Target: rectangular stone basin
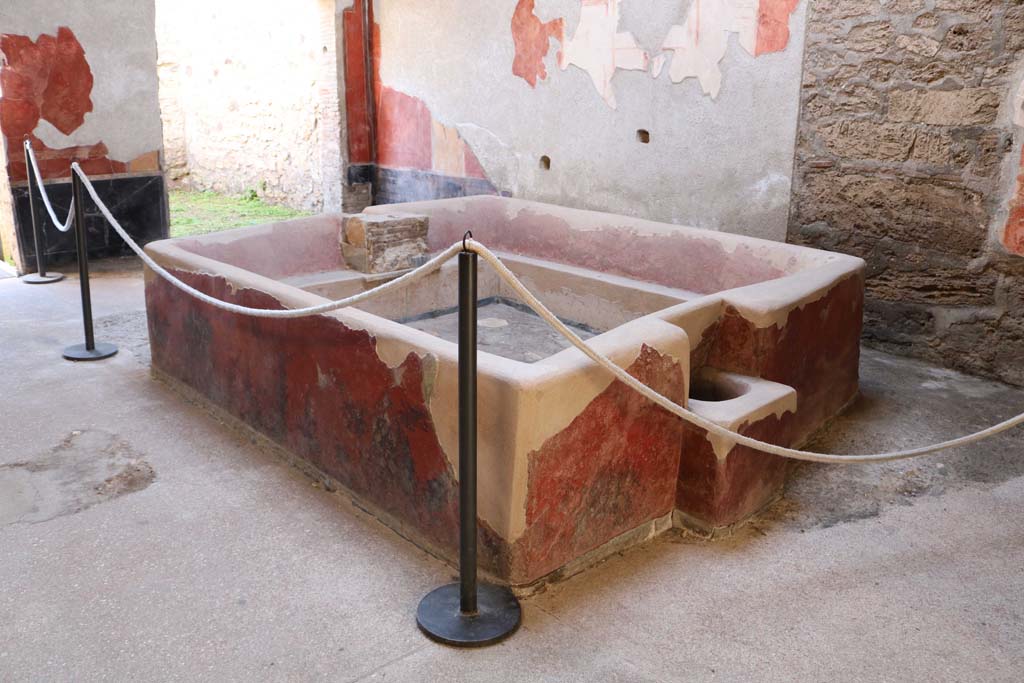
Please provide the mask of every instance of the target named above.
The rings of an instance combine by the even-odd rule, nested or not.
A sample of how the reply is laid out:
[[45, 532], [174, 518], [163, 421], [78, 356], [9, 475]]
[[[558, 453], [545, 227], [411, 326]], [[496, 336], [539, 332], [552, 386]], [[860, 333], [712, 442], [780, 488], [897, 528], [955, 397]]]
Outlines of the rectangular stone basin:
[[[369, 208], [368, 214], [413, 213], [429, 217], [428, 248], [437, 252], [471, 230], [560, 318], [641, 381], [717, 423], [776, 444], [799, 445], [857, 394], [864, 263], [858, 258], [739, 236], [488, 195]], [[322, 316], [277, 321], [229, 314], [199, 302], [146, 271], [146, 299], [154, 372], [189, 388], [220, 410], [263, 434], [316, 474], [342, 487], [404, 536], [450, 561], [457, 556], [458, 511], [456, 265], [455, 260], [411, 288]], [[495, 579], [523, 587], [569, 572], [678, 523], [712, 532], [741, 522], [772, 501], [785, 481], [786, 461], [709, 437], [633, 392], [548, 330], [485, 265], [480, 264], [479, 517], [481, 560]], [[314, 305], [376, 286], [396, 274], [370, 275], [348, 269], [339, 247], [343, 216], [324, 215], [198, 237], [150, 243], [146, 251], [179, 278], [218, 298], [258, 308], [295, 308]]]

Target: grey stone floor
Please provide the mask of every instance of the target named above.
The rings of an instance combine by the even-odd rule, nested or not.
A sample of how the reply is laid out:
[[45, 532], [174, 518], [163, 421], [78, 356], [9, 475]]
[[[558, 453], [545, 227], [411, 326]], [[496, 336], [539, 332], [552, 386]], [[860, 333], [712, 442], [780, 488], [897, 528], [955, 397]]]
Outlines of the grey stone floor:
[[[198, 680], [473, 681], [1020, 681], [1024, 661], [1024, 432], [1010, 433], [981, 446], [910, 462], [873, 466], [805, 466], [797, 472], [784, 500], [729, 538], [712, 541], [675, 533], [623, 554], [524, 602], [524, 627], [511, 640], [486, 650], [459, 651], [432, 644], [417, 632], [412, 614], [421, 595], [454, 575], [450, 568], [423, 553], [335, 494], [328, 493], [149, 377], [140, 274], [107, 269], [93, 280], [98, 339], [120, 343], [120, 354], [103, 363], [73, 364], [59, 359], [62, 346], [80, 341], [77, 281], [34, 287], [7, 278], [0, 286], [0, 681]], [[842, 452], [895, 448], [960, 434], [1024, 410], [1024, 391], [869, 351], [863, 362], [863, 398], [814, 445]]]

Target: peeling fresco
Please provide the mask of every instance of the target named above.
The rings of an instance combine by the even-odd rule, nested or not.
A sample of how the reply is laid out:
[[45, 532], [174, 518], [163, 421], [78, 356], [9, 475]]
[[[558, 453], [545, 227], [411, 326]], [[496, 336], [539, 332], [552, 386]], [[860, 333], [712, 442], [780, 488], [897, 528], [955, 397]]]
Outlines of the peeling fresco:
[[[624, 276], [699, 293], [710, 293], [782, 277], [786, 272], [759, 258], [745, 245], [729, 252], [715, 238], [702, 239], [683, 234], [643, 235], [615, 223], [588, 231], [584, 240], [566, 218], [525, 208], [508, 217], [507, 228], [499, 219], [483, 220], [472, 228], [476, 237], [496, 249], [527, 256], [542, 254], [552, 260], [605, 273]], [[427, 244], [432, 249], [441, 249], [460, 239], [467, 226], [458, 220], [444, 221], [439, 214], [433, 214]]]
[[566, 42], [559, 54], [559, 67], [563, 70], [574, 64], [588, 73], [595, 87], [611, 108], [616, 109], [616, 101], [611, 81], [617, 69], [639, 70], [646, 71], [649, 65], [648, 53], [640, 47], [631, 32], [619, 30], [621, 0], [581, 0], [581, 11], [579, 23], [572, 38]]
[[[237, 316], [183, 296], [163, 279], [147, 272], [146, 305], [155, 368], [185, 384], [423, 536], [426, 540], [451, 552], [457, 547], [458, 482], [439, 442], [429, 403], [436, 370], [433, 357], [411, 353], [394, 369], [380, 358], [374, 337], [327, 315], [285, 320]], [[672, 511], [682, 426], [680, 420], [618, 382], [612, 382], [566, 427], [530, 456], [527, 529], [511, 543], [480, 522], [482, 562], [515, 583], [529, 583], [640, 524]], [[684, 400], [687, 382], [681, 364], [646, 345], [627, 371], [676, 401]], [[172, 269], [174, 276], [217, 298], [256, 308], [280, 309], [280, 302], [264, 292], [233, 287], [224, 277]], [[566, 453], [590, 452], [587, 458], [566, 458]]]
[[[786, 459], [756, 451], [743, 446], [735, 446], [724, 459], [718, 459], [705, 431], [684, 423], [682, 453], [675, 504], [677, 509], [702, 526], [711, 529], [729, 526], [746, 519], [771, 502], [778, 494], [784, 484], [789, 465]], [[739, 432], [752, 438], [784, 446], [793, 445], [795, 415], [786, 412], [781, 418], [773, 415], [739, 428]]]
[[[616, 380], [586, 407], [565, 429], [545, 442], [542, 448], [530, 454], [526, 530], [516, 543], [518, 560], [524, 564], [514, 568], [524, 576], [542, 577], [609, 540], [648, 521], [671, 512], [675, 495], [674, 481], [678, 468], [682, 421]], [[628, 369], [629, 373], [676, 402], [685, 402], [686, 384], [684, 372], [678, 363], [645, 345], [636, 361]], [[587, 457], [565, 457], [569, 454], [585, 453]]]
[[524, 79], [532, 87], [536, 87], [537, 80], [546, 80], [547, 74], [544, 59], [549, 50], [549, 41], [553, 38], [560, 43], [564, 42], [564, 19], [558, 18], [544, 23], [535, 13], [535, 0], [519, 0], [511, 21], [511, 28], [515, 51], [512, 69], [514, 75]]
[[[439, 445], [427, 405], [426, 359], [410, 354], [398, 368], [391, 369], [377, 356], [375, 340], [365, 331], [350, 329], [329, 315], [283, 320], [236, 316], [182, 296], [162, 278], [148, 274], [146, 298], [154, 365], [161, 371], [191, 386], [223, 409], [251, 425], [357, 493], [415, 527], [432, 542], [451, 548], [456, 540], [458, 510], [456, 479]], [[177, 271], [173, 274], [194, 287], [223, 300], [259, 308], [282, 308], [273, 297], [255, 290], [234, 290], [223, 277]]]
[[819, 299], [788, 312], [784, 324], [758, 327], [746, 319], [732, 306], [727, 306], [706, 363], [717, 369], [765, 379], [790, 386], [798, 391], [798, 412], [793, 424], [792, 439], [796, 444], [841, 410], [857, 394], [860, 347], [860, 331], [862, 326], [864, 277], [862, 272], [838, 282]]
[[71, 28], [59, 27], [55, 35], [41, 34], [35, 42], [25, 35], [0, 34], [0, 49], [4, 57], [0, 72], [0, 129], [7, 140], [9, 177], [11, 181], [24, 181], [27, 175], [21, 148], [22, 139], [29, 139], [38, 159], [42, 176], [46, 179], [68, 177], [71, 161], [78, 161], [87, 174], [98, 175], [159, 170], [159, 154], [154, 150], [129, 161], [109, 159], [107, 146], [101, 140], [91, 145], [75, 145], [62, 148], [51, 148], [34, 134], [42, 121], [67, 137], [83, 124], [87, 114], [93, 111], [93, 103], [90, 97], [93, 85], [93, 76], [83, 48]]
[[422, 100], [380, 84], [377, 96], [378, 164], [393, 168], [404, 168], [428, 171], [459, 178], [474, 178], [487, 179], [480, 162], [455, 128], [437, 121]]
[[[146, 295], [154, 368], [196, 389], [214, 404], [266, 434], [292, 454], [339, 481], [404, 534], [450, 558], [455, 548], [457, 417], [452, 411], [458, 388], [453, 350], [378, 324], [364, 313], [277, 320], [238, 317], [189, 298], [147, 271]], [[800, 441], [856, 395], [864, 263], [843, 255], [816, 256], [794, 247], [752, 242], [686, 230], [654, 231], [648, 222], [504, 198], [476, 197], [410, 204], [405, 208], [430, 216], [431, 242], [471, 227], [500, 249], [540, 258], [559, 253], [566, 261], [611, 274], [636, 275], [632, 264], [645, 264], [644, 274], [669, 285], [712, 277], [723, 290], [752, 283], [751, 274], [774, 281], [785, 275], [759, 247], [800, 271], [781, 293], [745, 307], [740, 303], [751, 291], [724, 291], [702, 302], [685, 301], [599, 340], [633, 376], [681, 405], [687, 400], [689, 361], [786, 385], [710, 411], [708, 399], [689, 403], [753, 435], [786, 445]], [[483, 434], [481, 491], [487, 524], [480, 523], [482, 561], [514, 584], [530, 584], [630, 531], [650, 529], [678, 506], [696, 524], [717, 527], [743, 519], [776, 495], [785, 475], [784, 462], [736, 447], [716, 453], [715, 444], [639, 394], [568, 354], [534, 377], [514, 377], [507, 363], [486, 363], [481, 372]], [[297, 264], [318, 269], [337, 266], [302, 258], [336, 236], [337, 218], [313, 217], [229, 235], [150, 244], [150, 253], [186, 281], [218, 298], [267, 309], [309, 301], [299, 290], [281, 282]], [[780, 311], [771, 324], [759, 324], [758, 304]], [[220, 275], [210, 257], [221, 259], [239, 269]], [[269, 252], [284, 271], [268, 270], [260, 258]], [[277, 283], [246, 275], [255, 271], [271, 272]], [[810, 262], [794, 263], [798, 251]]]
[[[1003, 237], [1003, 243], [1010, 252], [1024, 256], [1024, 150], [1023, 148], [1020, 163], [1020, 173], [1017, 178], [1016, 191], [1010, 200], [1008, 216]], [[1018, 128], [1024, 129], [1024, 84], [1022, 82], [1014, 99], [1014, 122]]]
[[[785, 50], [790, 40], [789, 20], [800, 0], [692, 0], [682, 24], [669, 26], [665, 39], [654, 55], [639, 45], [631, 32], [620, 29], [620, 4], [626, 0], [580, 0], [580, 19], [571, 39], [565, 42], [558, 56], [559, 67], [564, 70], [570, 65], [577, 66], [589, 74], [597, 91], [612, 109], [617, 107], [611, 82], [617, 69], [649, 71], [657, 79], [668, 62], [671, 82], [680, 83], [689, 78], [697, 78], [704, 93], [715, 99], [719, 95], [723, 77], [720, 64], [726, 53], [730, 34], [736, 34], [740, 45], [754, 57]], [[516, 47], [513, 74], [523, 78], [532, 86], [547, 76], [543, 60], [547, 53], [549, 37], [561, 40], [564, 24], [563, 18], [543, 23], [536, 17], [534, 0], [520, 0], [512, 19], [512, 35]]]
[[[366, 64], [363, 56], [364, 40], [361, 16], [363, 0], [355, 0], [352, 7], [343, 11], [343, 29], [345, 38], [344, 67], [346, 78], [346, 93], [348, 145], [351, 164], [377, 164], [385, 169], [425, 171], [447, 178], [488, 180], [482, 164], [455, 127], [447, 125], [435, 118], [423, 100], [383, 84], [380, 77], [381, 49], [379, 25], [374, 21], [372, 3], [369, 8], [372, 31], [372, 74], [366, 74]], [[367, 102], [367, 78], [371, 78], [374, 100], [374, 127], [370, 125], [370, 108]], [[378, 178], [378, 191], [387, 196], [397, 192], [393, 186], [385, 192], [384, 180], [394, 174], [384, 174]], [[373, 156], [374, 131], [376, 135], [376, 159]], [[409, 200], [399, 191], [397, 200]], [[402, 184], [401, 179], [388, 185]]]
[[688, 78], [697, 78], [704, 93], [715, 99], [719, 94], [723, 77], [720, 64], [726, 53], [730, 34], [736, 34], [740, 45], [753, 56], [784, 50], [789, 40], [788, 20], [800, 0], [733, 0], [721, 1], [693, 0], [683, 24], [671, 27], [661, 47], [662, 51], [672, 53], [669, 76], [674, 83], [679, 83]]

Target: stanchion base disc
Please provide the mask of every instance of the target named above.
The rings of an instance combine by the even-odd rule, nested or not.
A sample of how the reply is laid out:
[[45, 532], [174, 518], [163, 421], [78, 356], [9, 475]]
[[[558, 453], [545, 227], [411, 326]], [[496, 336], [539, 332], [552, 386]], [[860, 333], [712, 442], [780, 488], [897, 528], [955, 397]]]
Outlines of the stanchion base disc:
[[521, 621], [521, 606], [509, 588], [483, 583], [478, 583], [478, 614], [465, 616], [460, 610], [460, 584], [453, 583], [435, 589], [423, 598], [417, 610], [417, 624], [426, 635], [437, 642], [460, 647], [480, 647], [498, 642], [515, 632]]
[[73, 345], [66, 348], [63, 352], [63, 357], [68, 360], [77, 361], [91, 361], [100, 360], [111, 357], [117, 353], [118, 349], [115, 345], [107, 343], [96, 343], [95, 348], [91, 350], [87, 350], [84, 344]]
[[60, 273], [48, 273], [45, 275], [39, 275], [38, 272], [21, 276], [21, 281], [27, 284], [46, 284], [56, 282], [63, 280], [65, 276]]

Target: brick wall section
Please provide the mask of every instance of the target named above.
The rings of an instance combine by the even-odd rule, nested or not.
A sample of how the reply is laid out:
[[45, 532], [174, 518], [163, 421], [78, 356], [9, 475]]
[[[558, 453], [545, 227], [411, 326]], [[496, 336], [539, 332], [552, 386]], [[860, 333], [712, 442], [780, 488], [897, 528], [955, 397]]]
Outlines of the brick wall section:
[[884, 0], [811, 0], [789, 232], [789, 241], [862, 256], [868, 263], [865, 341], [871, 345], [1024, 385], [1024, 258], [1009, 254], [999, 242], [1015, 157], [1020, 157], [1020, 140], [1015, 140], [1009, 103], [1024, 58], [1024, 5], [1018, 0]]

